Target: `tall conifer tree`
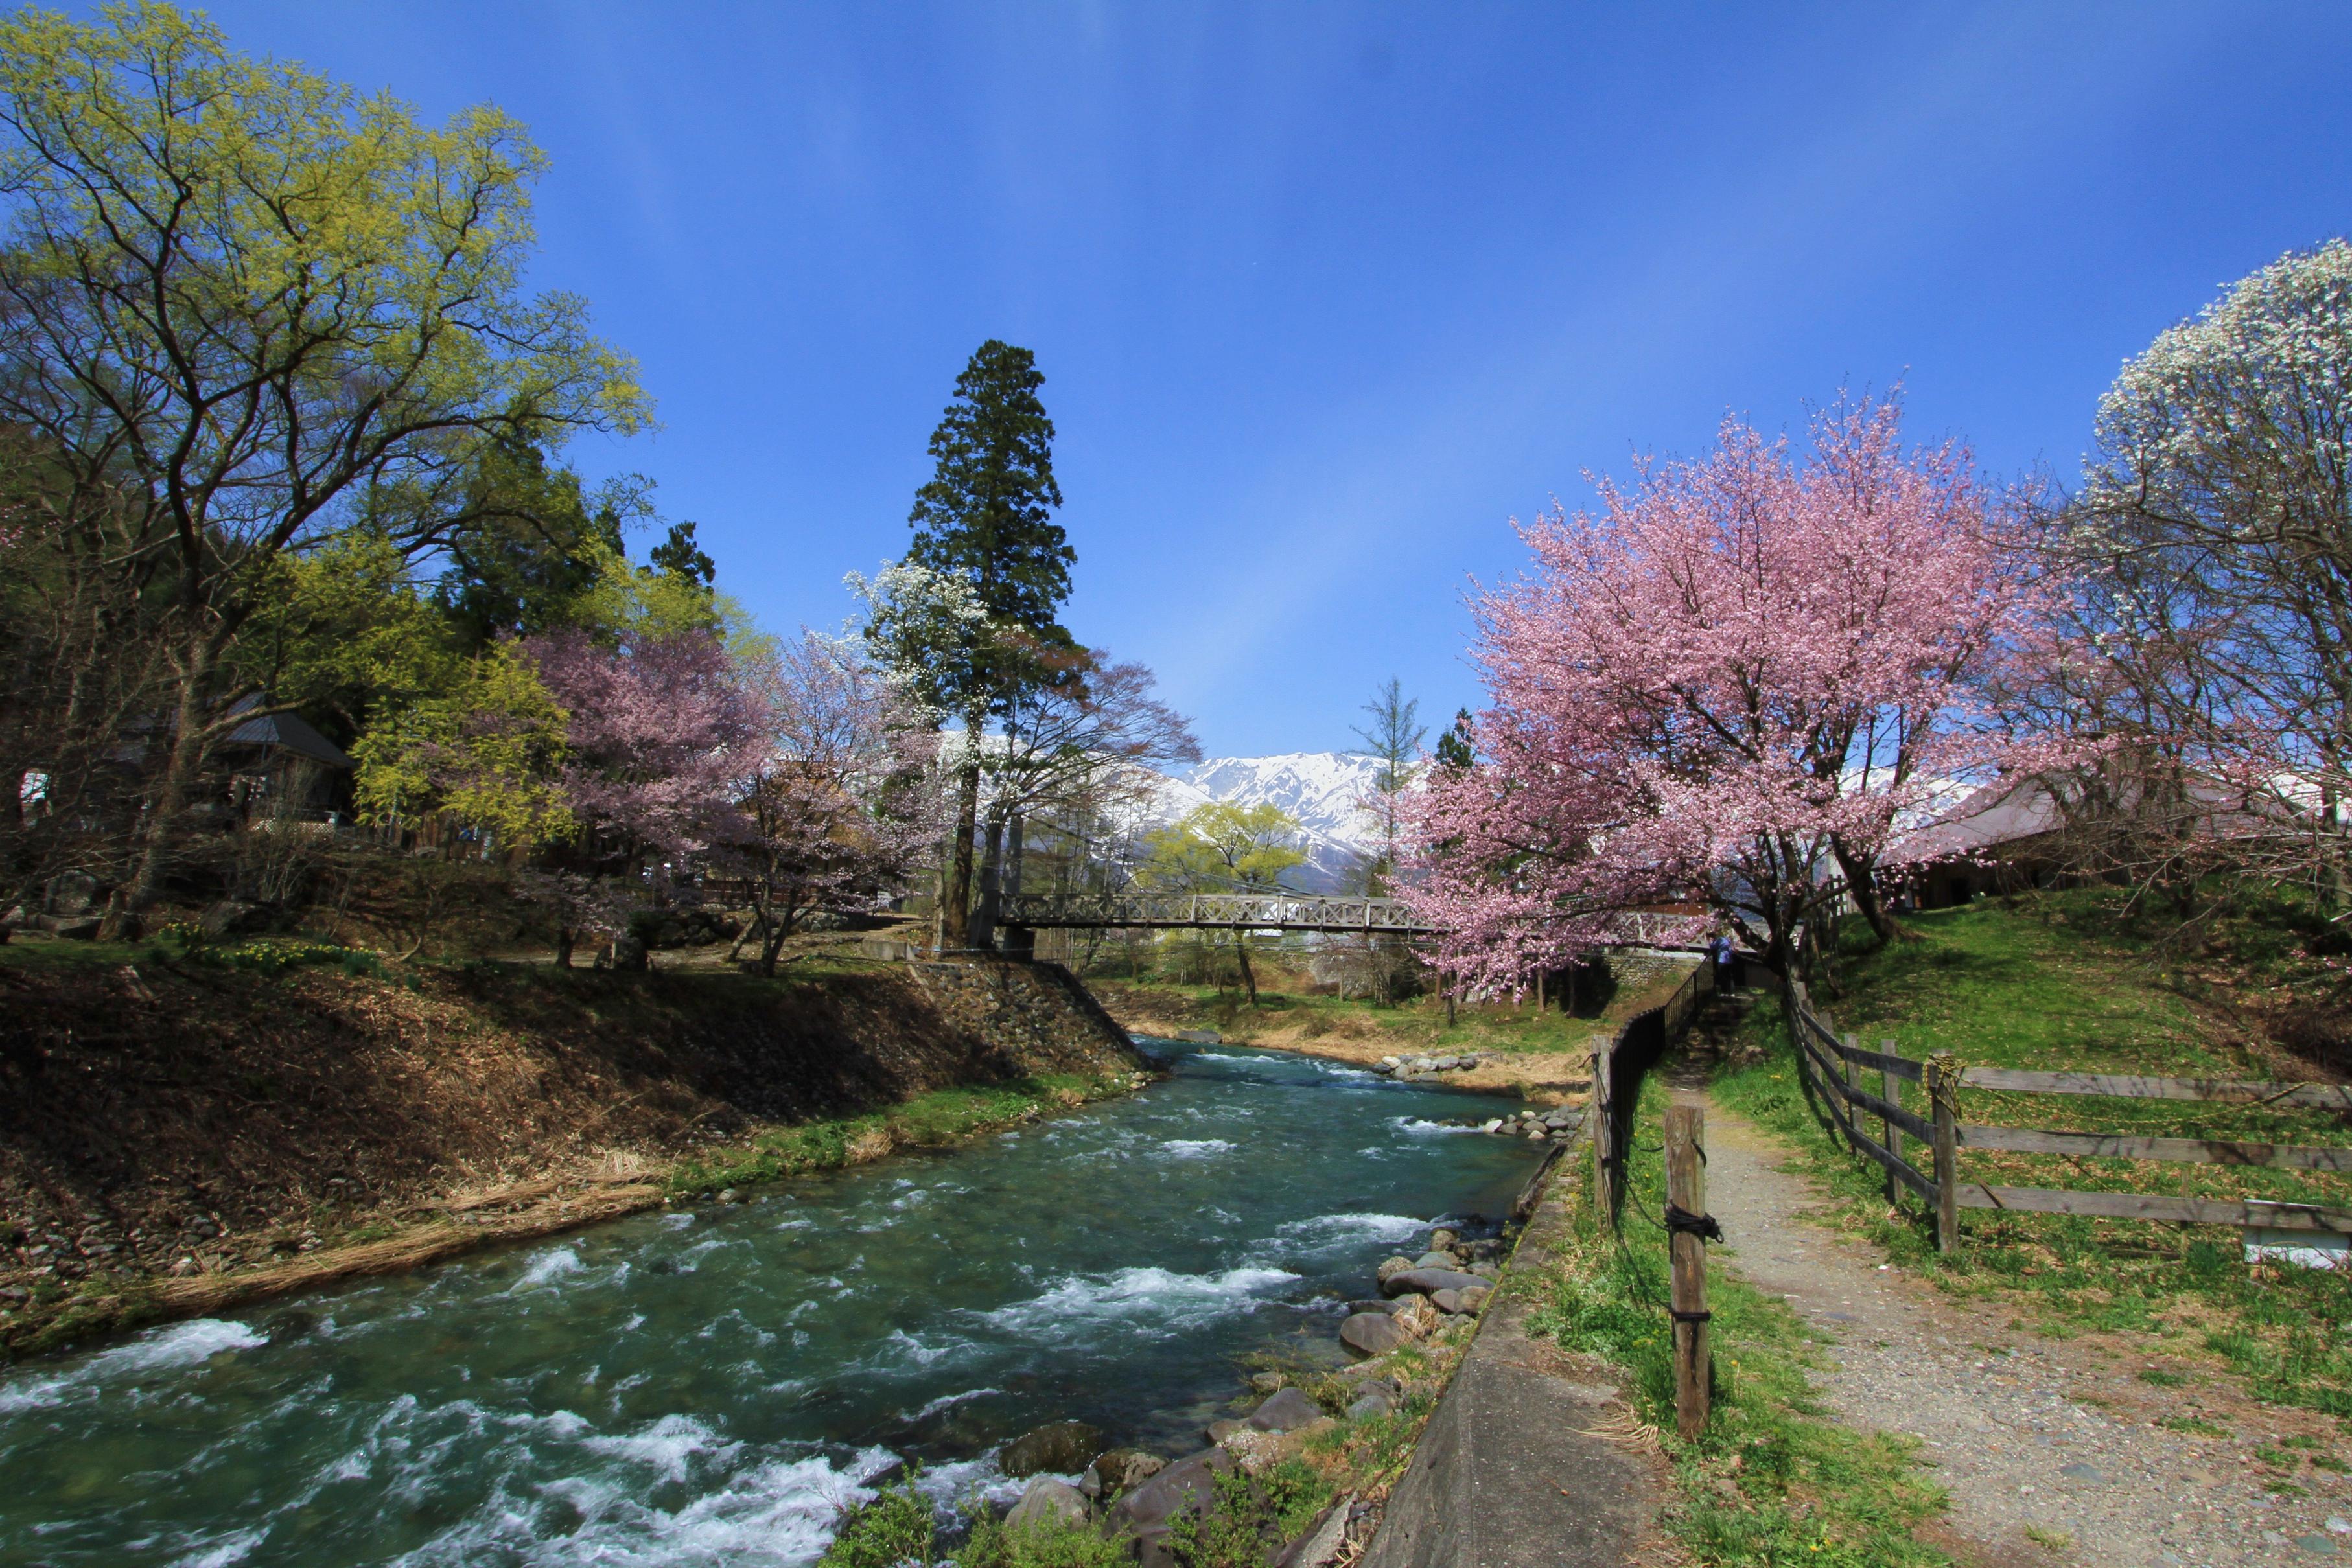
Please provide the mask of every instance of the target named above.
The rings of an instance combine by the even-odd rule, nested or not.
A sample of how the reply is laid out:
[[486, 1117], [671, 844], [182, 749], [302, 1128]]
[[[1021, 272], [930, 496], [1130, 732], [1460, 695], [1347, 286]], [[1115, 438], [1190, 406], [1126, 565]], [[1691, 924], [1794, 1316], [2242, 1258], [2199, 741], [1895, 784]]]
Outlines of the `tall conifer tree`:
[[1069, 569], [1076, 558], [1051, 513], [1063, 503], [1052, 469], [1053, 424], [1036, 393], [1044, 380], [1031, 350], [992, 339], [981, 345], [957, 380], [955, 396], [929, 443], [935, 476], [918, 491], [909, 520], [916, 531], [907, 559], [969, 581], [989, 618], [959, 648], [940, 651], [945, 666], [933, 669], [931, 683], [961, 718], [970, 740], [960, 770], [955, 836], [942, 904], [941, 945], [952, 948], [971, 946], [970, 905], [982, 759], [976, 743], [990, 719], [1011, 715], [1024, 686], [1048, 677], [1050, 664], [1036, 653], [1076, 647], [1056, 617], [1070, 591]]

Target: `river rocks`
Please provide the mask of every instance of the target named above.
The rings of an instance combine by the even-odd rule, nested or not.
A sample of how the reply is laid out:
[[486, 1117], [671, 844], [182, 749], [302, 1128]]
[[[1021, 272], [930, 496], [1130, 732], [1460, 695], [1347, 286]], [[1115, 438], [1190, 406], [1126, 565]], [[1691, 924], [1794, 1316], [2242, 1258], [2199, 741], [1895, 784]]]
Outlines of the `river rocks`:
[[1382, 1355], [1409, 1342], [1412, 1336], [1398, 1323], [1396, 1314], [1358, 1313], [1348, 1318], [1340, 1325], [1339, 1337], [1344, 1346], [1360, 1355], [1368, 1357]]
[[1089, 1496], [1116, 1495], [1131, 1490], [1166, 1467], [1166, 1459], [1136, 1448], [1112, 1449], [1097, 1457], [1080, 1480], [1080, 1490]]
[[1102, 1432], [1084, 1422], [1066, 1421], [1039, 1427], [1008, 1443], [998, 1458], [999, 1468], [1006, 1476], [1016, 1479], [1043, 1473], [1073, 1474], [1085, 1470], [1101, 1450]]
[[1209, 1444], [1222, 1446], [1232, 1436], [1244, 1427], [1245, 1422], [1238, 1418], [1222, 1418], [1209, 1424], [1204, 1430], [1204, 1436]]
[[1460, 1270], [1464, 1260], [1449, 1249], [1433, 1249], [1417, 1258], [1412, 1264], [1413, 1270]]
[[1493, 1053], [1470, 1052], [1450, 1055], [1411, 1054], [1385, 1057], [1371, 1066], [1370, 1071], [1391, 1075], [1403, 1082], [1445, 1072], [1468, 1071], [1495, 1057]]
[[1266, 1371], [1253, 1375], [1250, 1380], [1252, 1388], [1261, 1395], [1270, 1396], [1289, 1385], [1287, 1375], [1278, 1371]]
[[1427, 1299], [1439, 1312], [1451, 1315], [1476, 1315], [1492, 1291], [1483, 1285], [1473, 1285], [1457, 1290], [1443, 1289], [1431, 1292]]
[[1169, 1568], [1173, 1560], [1165, 1542], [1174, 1518], [1180, 1511], [1200, 1516], [1213, 1499], [1213, 1476], [1231, 1473], [1236, 1466], [1234, 1457], [1222, 1448], [1213, 1448], [1172, 1462], [1132, 1490], [1111, 1509], [1106, 1521], [1109, 1533], [1132, 1537], [1139, 1546], [1141, 1568]]
[[1391, 1276], [1381, 1283], [1383, 1291], [1391, 1298], [1412, 1293], [1423, 1295], [1441, 1289], [1458, 1290], [1483, 1282], [1478, 1276], [1454, 1269], [1416, 1268]]
[[1386, 1260], [1376, 1270], [1376, 1281], [1384, 1289], [1389, 1281], [1396, 1275], [1411, 1270], [1415, 1265], [1412, 1260], [1398, 1254]]
[[1386, 1387], [1373, 1387], [1367, 1390], [1348, 1406], [1346, 1413], [1349, 1419], [1360, 1420], [1392, 1413], [1396, 1407], [1396, 1400]]
[[1584, 1112], [1578, 1107], [1557, 1106], [1544, 1111], [1530, 1109], [1486, 1124], [1483, 1130], [1500, 1135], [1520, 1137], [1537, 1141], [1558, 1141], [1572, 1137], [1582, 1125]]
[[1272, 1469], [1284, 1458], [1284, 1443], [1281, 1435], [1244, 1426], [1226, 1435], [1220, 1445], [1233, 1458], [1245, 1475], [1260, 1475]]
[[1250, 1427], [1266, 1432], [1282, 1433], [1297, 1429], [1323, 1417], [1323, 1412], [1316, 1401], [1297, 1388], [1285, 1388], [1267, 1399], [1246, 1420]]
[[1348, 1315], [1367, 1312], [1373, 1312], [1385, 1315], [1393, 1313], [1398, 1308], [1399, 1302], [1383, 1298], [1379, 1300], [1359, 1300], [1347, 1302], [1346, 1311]]
[[1017, 1530], [1084, 1524], [1091, 1513], [1086, 1497], [1075, 1487], [1051, 1476], [1040, 1476], [1033, 1480], [1003, 1521], [1009, 1530]]

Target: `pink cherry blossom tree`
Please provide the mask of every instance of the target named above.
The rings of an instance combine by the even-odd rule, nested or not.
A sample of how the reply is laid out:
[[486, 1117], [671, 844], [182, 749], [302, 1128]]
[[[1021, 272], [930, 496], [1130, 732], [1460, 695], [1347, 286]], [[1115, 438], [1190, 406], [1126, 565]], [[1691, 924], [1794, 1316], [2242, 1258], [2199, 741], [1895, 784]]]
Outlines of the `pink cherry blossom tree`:
[[[573, 890], [559, 902], [559, 920], [572, 911], [597, 908], [609, 926], [615, 902], [636, 895], [648, 879], [659, 883], [696, 856], [745, 836], [740, 782], [758, 710], [718, 636], [703, 630], [626, 634], [610, 646], [574, 628], [524, 640], [520, 650], [566, 712], [566, 754], [558, 775], [564, 799], [579, 828], [566, 871], [600, 885]], [[575, 932], [567, 925], [559, 941], [559, 953], [567, 955]]]
[[857, 645], [804, 630], [800, 639], [749, 657], [741, 674], [755, 718], [752, 743], [742, 754], [740, 826], [726, 854], [749, 880], [761, 974], [773, 975], [782, 943], [805, 915], [825, 904], [871, 895], [911, 875], [936, 844], [942, 826], [943, 792], [934, 774], [940, 739], [928, 714], [871, 663]]
[[1893, 930], [1881, 884], [1897, 825], [1942, 792], [1998, 772], [2013, 744], [1975, 694], [2033, 621], [2040, 591], [2015, 546], [2007, 499], [1983, 486], [1959, 444], [1905, 450], [1897, 401], [1840, 400], [1812, 418], [1803, 450], [1727, 420], [1712, 452], [1696, 461], [1645, 462], [1630, 486], [1597, 480], [1598, 507], [1571, 516], [1558, 508], [1521, 530], [1535, 560], [1526, 579], [1475, 596], [1478, 661], [1492, 700], [1473, 728], [1474, 758], [1437, 767], [1412, 803], [1411, 901], [1446, 933], [1433, 959], [1460, 985], [1517, 989], [1534, 967], [1561, 965], [1599, 946], [1614, 912], [1696, 896], [1763, 931], [1774, 967], [1809, 960], [1796, 949], [1847, 896], [1882, 938]]

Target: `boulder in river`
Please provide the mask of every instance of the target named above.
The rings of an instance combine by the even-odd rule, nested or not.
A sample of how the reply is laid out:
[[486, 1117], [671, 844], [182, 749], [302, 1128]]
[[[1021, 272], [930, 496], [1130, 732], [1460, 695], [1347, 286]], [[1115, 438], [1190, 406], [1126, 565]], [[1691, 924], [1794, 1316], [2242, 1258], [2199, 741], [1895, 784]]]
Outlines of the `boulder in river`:
[[1383, 1292], [1391, 1297], [1411, 1293], [1425, 1294], [1442, 1289], [1460, 1290], [1467, 1285], [1485, 1283], [1477, 1275], [1454, 1269], [1415, 1268], [1391, 1275], [1381, 1282]]
[[1391, 1278], [1412, 1269], [1415, 1265], [1412, 1260], [1397, 1254], [1386, 1260], [1376, 1270], [1376, 1280], [1384, 1288]]
[[1087, 1500], [1076, 1488], [1050, 1475], [1034, 1478], [1003, 1521], [1008, 1529], [1016, 1530], [1084, 1524], [1090, 1515]]
[[1374, 1312], [1385, 1315], [1393, 1313], [1398, 1308], [1399, 1302], [1386, 1299], [1375, 1300], [1358, 1300], [1348, 1302], [1346, 1309], [1348, 1315], [1365, 1312]]
[[1451, 1250], [1433, 1249], [1417, 1258], [1412, 1264], [1413, 1270], [1459, 1270], [1462, 1260]]
[[1384, 1354], [1409, 1342], [1412, 1336], [1398, 1324], [1394, 1314], [1358, 1313], [1345, 1320], [1339, 1327], [1339, 1337], [1343, 1344], [1355, 1353], [1368, 1357]]
[[1066, 1421], [1038, 1427], [1007, 1444], [998, 1458], [999, 1468], [1006, 1476], [1016, 1479], [1043, 1473], [1074, 1474], [1084, 1470], [1102, 1450], [1102, 1432], [1084, 1422]]
[[1086, 1491], [1090, 1481], [1093, 1485], [1091, 1495], [1118, 1494], [1129, 1490], [1166, 1467], [1167, 1461], [1160, 1457], [1138, 1448], [1128, 1448], [1112, 1449], [1097, 1457], [1082, 1479], [1081, 1490]]
[[1297, 1388], [1285, 1388], [1264, 1402], [1247, 1419], [1248, 1426], [1264, 1431], [1280, 1433], [1291, 1431], [1321, 1418], [1324, 1414], [1316, 1401]]

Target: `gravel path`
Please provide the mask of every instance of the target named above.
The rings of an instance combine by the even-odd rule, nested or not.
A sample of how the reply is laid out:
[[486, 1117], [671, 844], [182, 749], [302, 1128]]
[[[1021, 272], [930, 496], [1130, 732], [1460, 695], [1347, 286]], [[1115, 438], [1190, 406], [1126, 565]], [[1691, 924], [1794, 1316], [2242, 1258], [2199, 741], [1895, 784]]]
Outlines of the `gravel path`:
[[[2106, 1334], [2053, 1340], [2021, 1331], [2009, 1309], [1958, 1300], [1881, 1261], [1876, 1250], [1802, 1217], [1819, 1200], [1784, 1145], [1688, 1090], [1677, 1096], [1706, 1105], [1708, 1207], [1722, 1223], [1734, 1268], [1829, 1335], [1832, 1368], [1817, 1379], [1825, 1406], [1853, 1427], [1913, 1434], [1951, 1500], [1946, 1550], [1990, 1568], [2024, 1565], [2238, 1564], [2352, 1560], [2352, 1490], [2340, 1477], [2309, 1469], [2297, 1478], [2310, 1497], [2273, 1495], [2264, 1489], [2274, 1474], [2252, 1450], [2285, 1437], [2310, 1437], [2340, 1457], [2342, 1441], [2324, 1417], [2247, 1402], [2210, 1363], [2179, 1358], [2178, 1342], [2161, 1347]], [[2229, 1437], [2193, 1437], [2155, 1425], [2189, 1416], [2228, 1428]], [[2146, 1369], [2186, 1378], [2182, 1388], [2156, 1387], [2139, 1376]]]

